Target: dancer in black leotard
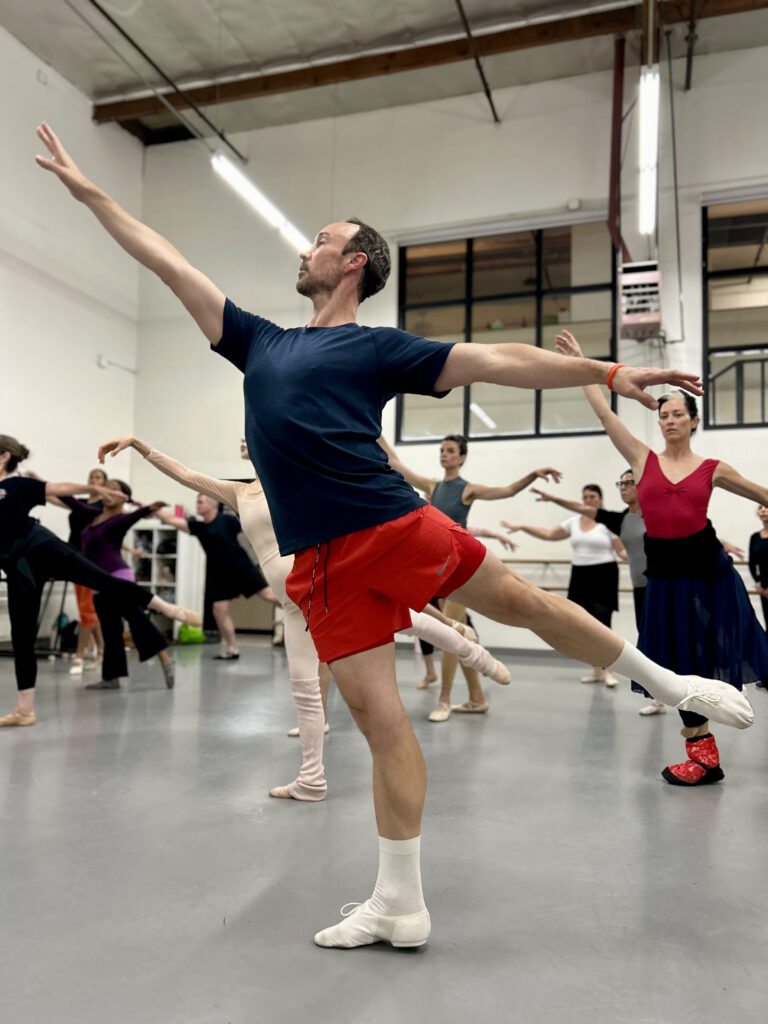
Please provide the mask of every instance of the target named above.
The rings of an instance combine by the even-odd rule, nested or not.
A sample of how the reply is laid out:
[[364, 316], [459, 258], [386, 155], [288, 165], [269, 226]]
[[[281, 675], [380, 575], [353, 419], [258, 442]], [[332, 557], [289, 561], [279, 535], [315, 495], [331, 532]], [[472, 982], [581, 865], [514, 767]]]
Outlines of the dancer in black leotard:
[[275, 605], [280, 604], [261, 571], [252, 561], [237, 539], [243, 530], [239, 519], [234, 515], [219, 512], [217, 502], [205, 494], [197, 494], [196, 510], [201, 519], [186, 519], [162, 509], [156, 515], [166, 525], [196, 537], [206, 553], [206, 599], [211, 602], [213, 615], [221, 635], [222, 650], [215, 660], [235, 660], [239, 658], [235, 628], [229, 612], [230, 601], [239, 596], [249, 597], [255, 594], [264, 600]]
[[31, 509], [50, 498], [95, 492], [86, 485], [73, 483], [53, 483], [12, 475], [29, 454], [29, 450], [10, 435], [0, 434], [0, 565], [7, 577], [8, 604], [18, 692], [16, 705], [12, 712], [0, 718], [0, 727], [33, 725], [36, 719], [34, 705], [37, 666], [34, 648], [42, 590], [45, 582], [51, 578], [79, 583], [100, 592], [118, 608], [128, 610], [138, 606], [151, 608], [179, 621], [200, 625], [200, 616], [177, 605], [172, 605], [134, 583], [117, 579], [97, 568], [79, 553], [29, 516]]

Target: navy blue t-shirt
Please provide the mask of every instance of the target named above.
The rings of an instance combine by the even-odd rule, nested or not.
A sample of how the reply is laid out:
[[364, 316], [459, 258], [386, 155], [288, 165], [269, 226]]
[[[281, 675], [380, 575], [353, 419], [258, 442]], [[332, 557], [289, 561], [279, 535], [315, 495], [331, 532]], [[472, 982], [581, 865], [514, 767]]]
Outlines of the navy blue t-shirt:
[[436, 395], [434, 388], [452, 345], [435, 342], [392, 328], [369, 328], [352, 323], [336, 327], [283, 329], [226, 301], [222, 339], [214, 349], [244, 373], [245, 431], [249, 452], [265, 491], [281, 553], [287, 555], [312, 545], [395, 519], [425, 504], [400, 474], [389, 467], [386, 455], [378, 443], [383, 405], [397, 393]]

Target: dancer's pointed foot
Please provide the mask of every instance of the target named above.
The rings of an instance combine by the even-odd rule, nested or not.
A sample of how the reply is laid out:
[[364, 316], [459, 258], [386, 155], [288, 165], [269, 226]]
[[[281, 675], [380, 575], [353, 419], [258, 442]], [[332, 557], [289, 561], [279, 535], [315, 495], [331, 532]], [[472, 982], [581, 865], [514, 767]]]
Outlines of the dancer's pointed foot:
[[711, 721], [743, 729], [750, 727], [754, 720], [754, 710], [744, 694], [732, 685], [719, 681], [692, 675], [681, 678], [687, 685], [687, 695], [675, 706], [677, 710], [685, 710], [702, 715]]
[[170, 619], [196, 627], [202, 627], [203, 621], [201, 617], [197, 612], [187, 609], [180, 605], [166, 601], [157, 595], [153, 595], [149, 603], [148, 607], [152, 610], [163, 614]]
[[12, 712], [0, 718], [0, 727], [13, 727], [30, 726], [36, 723], [36, 716], [34, 710], [30, 711], [26, 711], [16, 706]]
[[428, 672], [421, 681], [417, 685], [417, 689], [425, 689], [429, 687], [432, 683], [436, 682], [438, 678], [436, 674], [430, 675]]
[[396, 947], [417, 947], [425, 944], [430, 935], [431, 927], [430, 916], [426, 909], [414, 914], [388, 917], [377, 914], [370, 910], [368, 901], [361, 904], [346, 904], [341, 910], [343, 920], [337, 924], [319, 932], [313, 937], [316, 945], [328, 948], [351, 948], [381, 942], [387, 942]]

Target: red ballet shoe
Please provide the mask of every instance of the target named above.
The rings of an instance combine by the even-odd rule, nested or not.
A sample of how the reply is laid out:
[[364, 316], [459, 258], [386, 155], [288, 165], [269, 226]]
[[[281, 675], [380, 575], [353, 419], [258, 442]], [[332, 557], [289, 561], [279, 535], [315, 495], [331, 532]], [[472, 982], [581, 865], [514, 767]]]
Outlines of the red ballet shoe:
[[666, 767], [661, 773], [664, 779], [671, 784], [681, 786], [692, 786], [708, 784], [720, 781], [725, 777], [719, 763], [719, 753], [713, 734], [708, 734], [694, 739], [686, 740], [686, 750], [690, 759], [683, 763]]

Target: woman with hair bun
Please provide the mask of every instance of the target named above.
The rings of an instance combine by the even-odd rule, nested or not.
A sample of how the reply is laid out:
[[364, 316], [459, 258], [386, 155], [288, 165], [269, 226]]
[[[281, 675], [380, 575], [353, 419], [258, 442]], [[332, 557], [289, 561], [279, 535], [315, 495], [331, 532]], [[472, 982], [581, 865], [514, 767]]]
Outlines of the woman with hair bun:
[[[658, 399], [659, 426], [666, 446], [659, 456], [631, 433], [610, 407], [598, 385], [590, 385], [583, 390], [611, 441], [631, 466], [645, 523], [648, 585], [640, 628], [638, 649], [658, 663], [678, 673], [695, 673], [721, 680], [738, 689], [768, 676], [768, 639], [760, 626], [744, 586], [706, 515], [714, 486], [768, 506], [768, 489], [741, 476], [734, 468], [718, 460], [702, 458], [692, 451], [691, 439], [699, 423], [697, 402], [691, 395], [676, 390]], [[688, 761], [665, 767], [661, 774], [669, 784], [688, 787], [718, 782], [724, 777], [714, 736], [710, 732], [708, 719], [701, 714], [680, 710]], [[581, 349], [573, 336], [566, 332], [556, 338], [557, 350], [565, 355], [581, 356]], [[632, 689], [650, 695], [635, 682]]]
[[18, 693], [16, 705], [10, 713], [0, 718], [0, 727], [30, 726], [35, 723], [35, 689], [37, 666], [34, 646], [43, 585], [48, 579], [68, 580], [98, 591], [118, 609], [127, 611], [138, 606], [151, 608], [179, 621], [200, 625], [200, 616], [177, 605], [173, 605], [132, 582], [116, 578], [98, 568], [30, 516], [30, 510], [54, 497], [63, 498], [85, 493], [109, 494], [105, 489], [77, 483], [54, 483], [15, 475], [18, 465], [29, 456], [29, 450], [11, 435], [0, 434], [0, 567], [7, 576], [8, 605]]

